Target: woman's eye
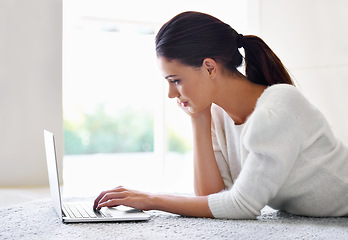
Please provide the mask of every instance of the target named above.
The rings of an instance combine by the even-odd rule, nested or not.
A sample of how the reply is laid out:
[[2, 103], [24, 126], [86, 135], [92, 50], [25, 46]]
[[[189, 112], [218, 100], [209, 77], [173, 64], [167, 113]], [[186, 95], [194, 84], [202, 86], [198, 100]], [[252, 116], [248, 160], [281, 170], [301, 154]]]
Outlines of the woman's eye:
[[174, 84], [178, 84], [180, 80], [171, 80], [170, 82]]

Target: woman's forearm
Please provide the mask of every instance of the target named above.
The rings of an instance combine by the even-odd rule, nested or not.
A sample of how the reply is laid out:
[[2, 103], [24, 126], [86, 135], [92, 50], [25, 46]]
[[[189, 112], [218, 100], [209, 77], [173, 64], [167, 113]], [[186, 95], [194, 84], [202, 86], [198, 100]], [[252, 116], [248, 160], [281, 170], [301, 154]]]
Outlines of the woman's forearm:
[[219, 192], [225, 188], [224, 183], [216, 162], [214, 152], [212, 145], [211, 128], [211, 118], [209, 114], [208, 116], [204, 117], [197, 118], [192, 118], [193, 137], [194, 147], [194, 186], [196, 195], [202, 196], [211, 194]]
[[151, 209], [155, 210], [159, 210], [172, 213], [177, 214], [184, 216], [200, 217], [204, 217], [213, 218], [213, 215], [210, 210], [208, 202], [208, 196], [197, 196], [191, 197], [181, 196], [169, 195], [155, 194], [151, 196], [151, 201], [152, 205]]

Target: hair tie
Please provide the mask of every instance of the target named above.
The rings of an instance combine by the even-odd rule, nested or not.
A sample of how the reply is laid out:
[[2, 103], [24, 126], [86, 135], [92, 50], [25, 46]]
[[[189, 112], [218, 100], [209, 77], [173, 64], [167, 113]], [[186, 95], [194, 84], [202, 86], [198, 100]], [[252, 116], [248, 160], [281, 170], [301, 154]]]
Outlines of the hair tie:
[[238, 34], [236, 41], [237, 39], [237, 48], [239, 48], [243, 47], [244, 43], [244, 36], [242, 34]]

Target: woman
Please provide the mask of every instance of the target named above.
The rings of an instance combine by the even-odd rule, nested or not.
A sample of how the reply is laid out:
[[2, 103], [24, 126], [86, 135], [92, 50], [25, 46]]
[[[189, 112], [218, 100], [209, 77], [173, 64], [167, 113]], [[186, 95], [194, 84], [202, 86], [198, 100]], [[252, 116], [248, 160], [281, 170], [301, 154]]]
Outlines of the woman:
[[[176, 98], [180, 107], [191, 117], [194, 141], [194, 185], [196, 196], [188, 197], [145, 193], [120, 187], [102, 193], [96, 198], [94, 208], [124, 205], [146, 210], [160, 210], [188, 216], [239, 219], [255, 219], [265, 205], [291, 213], [310, 216], [348, 216], [348, 149], [334, 137], [325, 118], [293, 85], [292, 80], [281, 62], [268, 46], [258, 37], [240, 35], [228, 25], [211, 16], [195, 12], [186, 12], [176, 16], [161, 28], [156, 38], [156, 49], [159, 65], [164, 77], [169, 83], [169, 98]], [[242, 65], [243, 58], [238, 48], [245, 48], [245, 76], [236, 69]]]

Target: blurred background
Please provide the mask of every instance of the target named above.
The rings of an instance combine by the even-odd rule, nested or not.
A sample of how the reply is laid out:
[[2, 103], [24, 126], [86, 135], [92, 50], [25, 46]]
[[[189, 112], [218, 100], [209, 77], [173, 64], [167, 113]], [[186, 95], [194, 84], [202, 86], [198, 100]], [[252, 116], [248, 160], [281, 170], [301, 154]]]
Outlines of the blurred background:
[[121, 185], [157, 192], [193, 193], [192, 166], [192, 145], [190, 121], [186, 115], [176, 107], [175, 100], [167, 99], [167, 84], [157, 69], [154, 40], [157, 32], [161, 25], [180, 12], [191, 10], [204, 12], [219, 18], [244, 35], [251, 34], [258, 35], [267, 43], [283, 62], [301, 90], [326, 116], [338, 138], [348, 144], [348, 128], [344, 125], [348, 120], [347, 106], [348, 102], [348, 34], [347, 27], [348, 17], [344, 12], [348, 5], [346, 0], [327, 1], [323, 0], [248, 0], [186, 1], [165, 2], [157, 0], [140, 1], [94, 0], [34, 0], [22, 2], [7, 0], [0, 0], [0, 127], [0, 206], [49, 196], [43, 139], [43, 129], [51, 130], [56, 136], [60, 175], [64, 196], [93, 196], [106, 189]]
[[[116, 1], [93, 1], [75, 0], [66, 2], [63, 6], [63, 108], [64, 148], [63, 170], [64, 188], [66, 194], [75, 193], [77, 188], [83, 195], [83, 189], [76, 187], [83, 185], [89, 191], [111, 188], [121, 184], [127, 186], [152, 191], [192, 193], [193, 189], [192, 168], [192, 141], [190, 119], [176, 105], [176, 101], [167, 98], [167, 82], [159, 72], [155, 51], [155, 35], [163, 24], [178, 13], [189, 10], [208, 12], [229, 22], [237, 22], [234, 27], [243, 31], [246, 27], [246, 3], [223, 1], [219, 3], [230, 7], [229, 13], [221, 7], [211, 8], [209, 1], [191, 2], [179, 1], [162, 6], [161, 1], [131, 1], [120, 4]], [[79, 174], [79, 182], [75, 171], [82, 165], [89, 170]], [[97, 164], [99, 173], [90, 179], [89, 174], [94, 170]]]

